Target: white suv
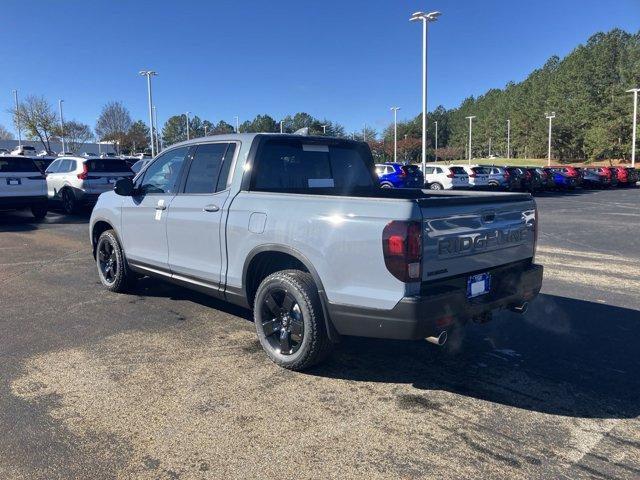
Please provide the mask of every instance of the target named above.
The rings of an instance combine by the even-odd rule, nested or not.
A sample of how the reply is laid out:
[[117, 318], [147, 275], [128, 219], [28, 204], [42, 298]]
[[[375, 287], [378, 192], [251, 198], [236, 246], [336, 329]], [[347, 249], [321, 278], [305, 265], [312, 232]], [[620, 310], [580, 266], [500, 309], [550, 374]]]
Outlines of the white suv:
[[426, 187], [433, 190], [451, 189], [458, 188], [469, 188], [469, 180], [467, 172], [462, 168], [458, 166], [450, 166], [432, 163], [428, 163], [424, 172], [425, 184]]
[[469, 181], [469, 185], [474, 188], [486, 188], [490, 186], [489, 180], [490, 180], [489, 170], [485, 167], [481, 165], [456, 165], [457, 167], [461, 167], [468, 175]]
[[81, 206], [93, 206], [96, 202], [99, 195], [107, 191], [112, 190], [117, 180], [126, 177], [133, 177], [133, 173], [125, 161], [120, 159], [104, 158], [64, 157], [55, 160], [46, 170], [47, 195], [50, 201], [61, 204], [66, 214], [74, 213]]
[[19, 156], [2, 155], [0, 159], [0, 210], [15, 210], [29, 208], [36, 219], [45, 218], [47, 211], [46, 183], [45, 178], [32, 159]]

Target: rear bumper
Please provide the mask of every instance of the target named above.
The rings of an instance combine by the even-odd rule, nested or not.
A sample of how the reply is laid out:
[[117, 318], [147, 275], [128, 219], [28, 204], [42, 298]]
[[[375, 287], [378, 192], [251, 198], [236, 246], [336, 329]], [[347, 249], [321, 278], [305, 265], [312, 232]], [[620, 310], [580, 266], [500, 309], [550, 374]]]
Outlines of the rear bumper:
[[0, 197], [0, 209], [18, 209], [29, 208], [33, 206], [39, 206], [47, 203], [47, 198], [45, 194], [40, 196], [27, 196], [5, 197]]
[[418, 339], [439, 334], [457, 324], [463, 324], [474, 318], [481, 318], [492, 311], [521, 305], [537, 296], [541, 287], [544, 267], [527, 261], [496, 268], [490, 271], [492, 276], [491, 291], [485, 295], [471, 299], [466, 298], [466, 286], [467, 274], [449, 279], [424, 284], [420, 295], [405, 297], [391, 310], [382, 310], [332, 304], [327, 305], [333, 327], [342, 335], [346, 335], [395, 339]]

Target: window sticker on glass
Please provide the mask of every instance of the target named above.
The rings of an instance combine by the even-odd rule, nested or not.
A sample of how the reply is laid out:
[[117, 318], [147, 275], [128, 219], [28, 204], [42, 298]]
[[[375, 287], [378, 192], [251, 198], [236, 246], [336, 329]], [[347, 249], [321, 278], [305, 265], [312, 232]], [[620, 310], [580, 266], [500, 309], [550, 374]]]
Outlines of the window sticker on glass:
[[310, 179], [312, 178], [308, 179], [308, 187], [311, 188], [335, 188], [334, 179], [330, 178]]
[[330, 146], [326, 145], [302, 144], [302, 148], [303, 146], [303, 151], [314, 152], [320, 152], [329, 153], [329, 147]]

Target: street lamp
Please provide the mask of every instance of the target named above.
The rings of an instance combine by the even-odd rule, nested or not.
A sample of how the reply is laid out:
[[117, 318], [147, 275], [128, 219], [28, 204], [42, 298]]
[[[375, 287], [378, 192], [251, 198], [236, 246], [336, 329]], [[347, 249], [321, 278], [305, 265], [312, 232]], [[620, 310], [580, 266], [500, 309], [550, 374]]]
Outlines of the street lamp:
[[510, 119], [508, 119], [507, 122], [507, 159], [511, 158], [510, 157]]
[[185, 114], [186, 118], [186, 128], [187, 140], [191, 139], [190, 138], [189, 123], [189, 112], [188, 110]]
[[422, 44], [423, 50], [422, 79], [422, 88], [423, 92], [422, 103], [422, 161], [423, 173], [426, 168], [426, 125], [427, 103], [427, 27], [429, 22], [436, 21], [441, 14], [439, 11], [434, 11], [429, 13], [420, 12], [416, 12], [411, 16], [410, 21], [422, 21], [423, 27]]
[[64, 125], [63, 115], [62, 108], [62, 103], [65, 101], [61, 99], [59, 101], [59, 112], [60, 118], [61, 132], [62, 152], [66, 152], [65, 146]]
[[548, 166], [552, 165], [551, 164], [551, 148], [552, 126], [552, 119], [556, 117], [555, 111], [550, 113], [545, 113], [545, 117], [549, 120], [548, 139]]
[[148, 105], [150, 128], [150, 140], [152, 153], [152, 157], [155, 157], [156, 152], [154, 142], [154, 130], [153, 126], [154, 122], [153, 120], [152, 99], [151, 81], [151, 77], [157, 75], [157, 72], [149, 70], [143, 70], [138, 73], [142, 76], [147, 76], [148, 96]]
[[400, 107], [391, 107], [390, 110], [393, 111], [394, 121], [394, 162], [397, 162], [397, 111], [400, 110]]
[[155, 142], [156, 152], [160, 153], [159, 152], [160, 150], [159, 147], [159, 136], [158, 131], [157, 112], [155, 104], [153, 107], [154, 121], [155, 138]]
[[323, 130], [323, 135], [326, 135], [326, 129], [327, 125], [321, 125], [321, 126]]
[[468, 150], [468, 161], [469, 165], [471, 164], [472, 152], [472, 120], [477, 117], [475, 116], [469, 116], [465, 118], [469, 120], [469, 129]]
[[632, 156], [631, 167], [635, 169], [635, 162], [636, 142], [637, 120], [638, 93], [640, 90], [640, 88], [634, 88], [626, 91], [629, 93], [633, 93], [634, 103], [633, 113], [632, 130]]
[[437, 163], [438, 159], [437, 155], [438, 149], [438, 121], [434, 121], [435, 127], [435, 147], [434, 154], [435, 160]]
[[235, 115], [237, 116], [234, 116], [235, 120], [236, 129], [236, 133], [239, 133], [239, 116]]
[[206, 138], [207, 134], [207, 126], [208, 125], [204, 124], [204, 135]]
[[366, 124], [364, 124], [363, 127], [363, 141], [365, 142], [367, 141], [366, 136]]
[[283, 120], [282, 120], [279, 122], [280, 126], [280, 132], [282, 135], [283, 131]]
[[15, 117], [17, 129], [18, 129], [18, 136], [19, 146], [22, 146], [21, 141], [21, 128], [19, 111], [18, 94], [17, 90], [15, 88], [13, 91], [15, 101], [16, 113]]

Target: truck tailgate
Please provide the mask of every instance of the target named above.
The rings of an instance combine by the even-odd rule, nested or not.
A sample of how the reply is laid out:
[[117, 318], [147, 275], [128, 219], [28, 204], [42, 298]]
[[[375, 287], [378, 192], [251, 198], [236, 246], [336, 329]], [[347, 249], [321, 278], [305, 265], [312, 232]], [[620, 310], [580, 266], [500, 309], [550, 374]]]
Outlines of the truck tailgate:
[[428, 281], [488, 269], [532, 257], [534, 253], [536, 212], [534, 200], [527, 194], [486, 194], [479, 197], [464, 197], [460, 196], [424, 199], [419, 202], [423, 218], [423, 258], [422, 281]]

